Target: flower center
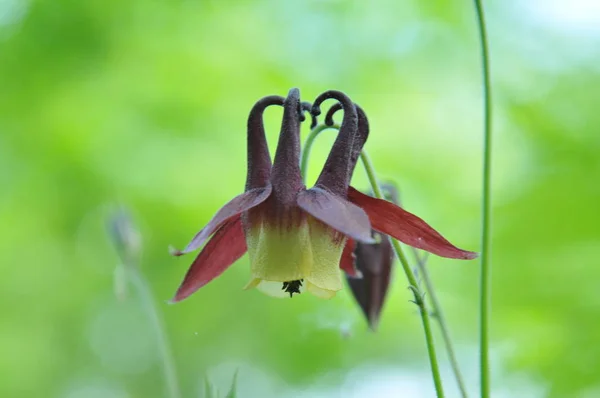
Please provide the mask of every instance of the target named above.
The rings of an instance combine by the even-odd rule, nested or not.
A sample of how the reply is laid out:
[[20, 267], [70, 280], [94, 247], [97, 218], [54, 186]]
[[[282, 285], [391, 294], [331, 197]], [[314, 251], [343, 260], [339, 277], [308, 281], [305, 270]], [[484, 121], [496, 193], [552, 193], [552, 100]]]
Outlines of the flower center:
[[300, 294], [300, 287], [301, 287], [303, 283], [303, 279], [299, 280], [296, 280], [287, 282], [283, 282], [283, 285], [282, 290], [283, 290], [291, 295], [289, 296], [292, 297], [294, 293]]

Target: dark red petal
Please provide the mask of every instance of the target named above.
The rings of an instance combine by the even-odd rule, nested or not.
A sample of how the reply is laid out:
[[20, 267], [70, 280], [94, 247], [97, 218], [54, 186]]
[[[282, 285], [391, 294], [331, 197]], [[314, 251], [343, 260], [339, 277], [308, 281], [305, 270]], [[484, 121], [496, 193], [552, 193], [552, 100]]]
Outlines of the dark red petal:
[[225, 222], [208, 242], [196, 258], [190, 267], [172, 302], [181, 301], [212, 280], [220, 275], [230, 266], [246, 252], [247, 248], [244, 234], [242, 226], [241, 217], [238, 216]]
[[271, 184], [263, 188], [252, 189], [234, 198], [219, 210], [206, 226], [198, 232], [188, 245], [182, 251], [176, 250], [172, 251], [172, 254], [177, 256], [185, 254], [195, 250], [202, 246], [206, 239], [211, 235], [229, 219], [233, 218], [265, 201], [272, 192]]
[[373, 242], [371, 234], [371, 226], [367, 214], [359, 207], [351, 203], [345, 199], [320, 188], [315, 187], [310, 189], [299, 192], [297, 199], [298, 206], [308, 213], [336, 230], [353, 239], [367, 243]]
[[340, 269], [344, 271], [347, 275], [351, 277], [356, 278], [362, 276], [357, 271], [355, 264], [355, 257], [354, 253], [355, 245], [355, 241], [351, 239], [348, 239], [343, 250], [340, 261]]
[[387, 201], [371, 197], [360, 192], [352, 187], [349, 187], [348, 194], [349, 200], [362, 208], [367, 213], [372, 225], [373, 229], [379, 232], [387, 234], [404, 243], [417, 248], [422, 249], [442, 257], [461, 259], [471, 259], [475, 258], [479, 255], [473, 252], [462, 250], [453, 245], [424, 221], [418, 217]]

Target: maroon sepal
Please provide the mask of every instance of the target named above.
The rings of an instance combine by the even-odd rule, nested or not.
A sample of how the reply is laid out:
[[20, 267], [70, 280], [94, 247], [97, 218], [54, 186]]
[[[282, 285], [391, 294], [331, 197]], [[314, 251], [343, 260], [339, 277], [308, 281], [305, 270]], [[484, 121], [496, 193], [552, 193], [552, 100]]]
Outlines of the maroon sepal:
[[432, 253], [442, 257], [460, 259], [473, 259], [477, 257], [477, 253], [472, 252], [460, 249], [452, 244], [439, 233], [420, 218], [413, 214], [406, 211], [393, 203], [366, 195], [349, 186], [348, 195], [349, 200], [362, 208], [368, 215], [373, 229], [381, 233], [386, 234], [406, 244]]
[[252, 189], [234, 198], [219, 210], [206, 226], [198, 232], [187, 246], [182, 250], [174, 250], [171, 254], [177, 256], [185, 254], [195, 250], [202, 246], [208, 237], [209, 237], [227, 221], [234, 218], [265, 201], [270, 196], [272, 189], [271, 185], [268, 185], [263, 188], [258, 188]]
[[240, 216], [238, 216], [225, 222], [208, 242], [192, 263], [174, 297], [171, 301], [175, 302], [183, 300], [221, 274], [247, 251], [247, 247]]

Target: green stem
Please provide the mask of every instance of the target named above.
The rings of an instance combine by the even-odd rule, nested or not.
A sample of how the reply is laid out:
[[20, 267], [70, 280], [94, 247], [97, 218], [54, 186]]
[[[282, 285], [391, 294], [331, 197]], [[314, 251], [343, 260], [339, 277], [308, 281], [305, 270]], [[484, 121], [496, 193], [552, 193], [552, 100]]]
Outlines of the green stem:
[[157, 306], [154, 300], [150, 285], [141, 272], [139, 266], [141, 239], [139, 232], [133, 223], [125, 207], [120, 207], [107, 220], [108, 233], [121, 260], [121, 264], [115, 271], [115, 292], [118, 297], [122, 297], [128, 282], [132, 282], [143, 308], [150, 320], [155, 333], [165, 379], [166, 398], [180, 398], [181, 394], [178, 382], [175, 364], [171, 351], [166, 331]]
[[425, 258], [421, 257], [417, 249], [412, 248], [413, 253], [418, 267], [421, 278], [424, 281], [431, 305], [433, 310], [434, 318], [438, 321], [442, 335], [446, 348], [447, 353], [458, 387], [463, 398], [467, 398], [468, 394], [453, 346], [448, 324], [436, 293], [427, 267]]
[[180, 398], [181, 394], [178, 382], [175, 364], [168, 340], [166, 332], [152, 293], [148, 283], [135, 264], [126, 264], [125, 267], [128, 272], [129, 279], [137, 291], [142, 304], [146, 312], [149, 317], [156, 335], [159, 352], [161, 357], [167, 392], [167, 397], [172, 398]]
[[488, 43], [483, 7], [480, 0], [474, 0], [477, 16], [477, 22], [481, 45], [482, 71], [483, 76], [484, 116], [484, 139], [483, 162], [483, 179], [481, 257], [480, 286], [480, 381], [482, 398], [489, 398], [490, 394], [489, 337], [489, 330], [491, 306], [491, 290], [490, 237], [491, 181], [491, 128], [492, 124], [491, 109], [491, 90]]
[[[431, 369], [436, 391], [438, 398], [444, 397], [444, 393], [436, 353], [429, 317], [429, 313], [424, 300], [424, 294], [420, 289], [416, 278], [408, 262], [398, 241], [391, 238], [392, 245], [405, 273], [410, 285], [409, 287], [414, 296], [414, 302], [419, 308], [424, 331], [425, 335]], [[365, 169], [375, 197], [380, 199], [384, 199], [384, 197], [376, 177], [372, 163], [366, 152], [363, 150], [360, 156]]]
[[302, 178], [306, 181], [306, 174], [308, 166], [308, 161], [310, 154], [310, 152], [315, 140], [321, 132], [327, 129], [334, 129], [339, 130], [339, 124], [334, 124], [330, 126], [324, 124], [320, 124], [311, 130], [311, 131], [305, 142], [302, 153], [300, 167]]

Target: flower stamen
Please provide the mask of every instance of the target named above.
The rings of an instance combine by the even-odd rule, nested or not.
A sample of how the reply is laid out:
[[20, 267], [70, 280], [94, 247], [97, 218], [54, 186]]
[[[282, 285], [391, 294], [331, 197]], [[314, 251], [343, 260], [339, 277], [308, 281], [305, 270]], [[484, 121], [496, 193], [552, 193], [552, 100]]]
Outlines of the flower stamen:
[[290, 298], [292, 297], [294, 293], [300, 294], [300, 287], [301, 287], [303, 283], [303, 279], [299, 280], [296, 280], [287, 282], [283, 282], [282, 290], [290, 294]]

